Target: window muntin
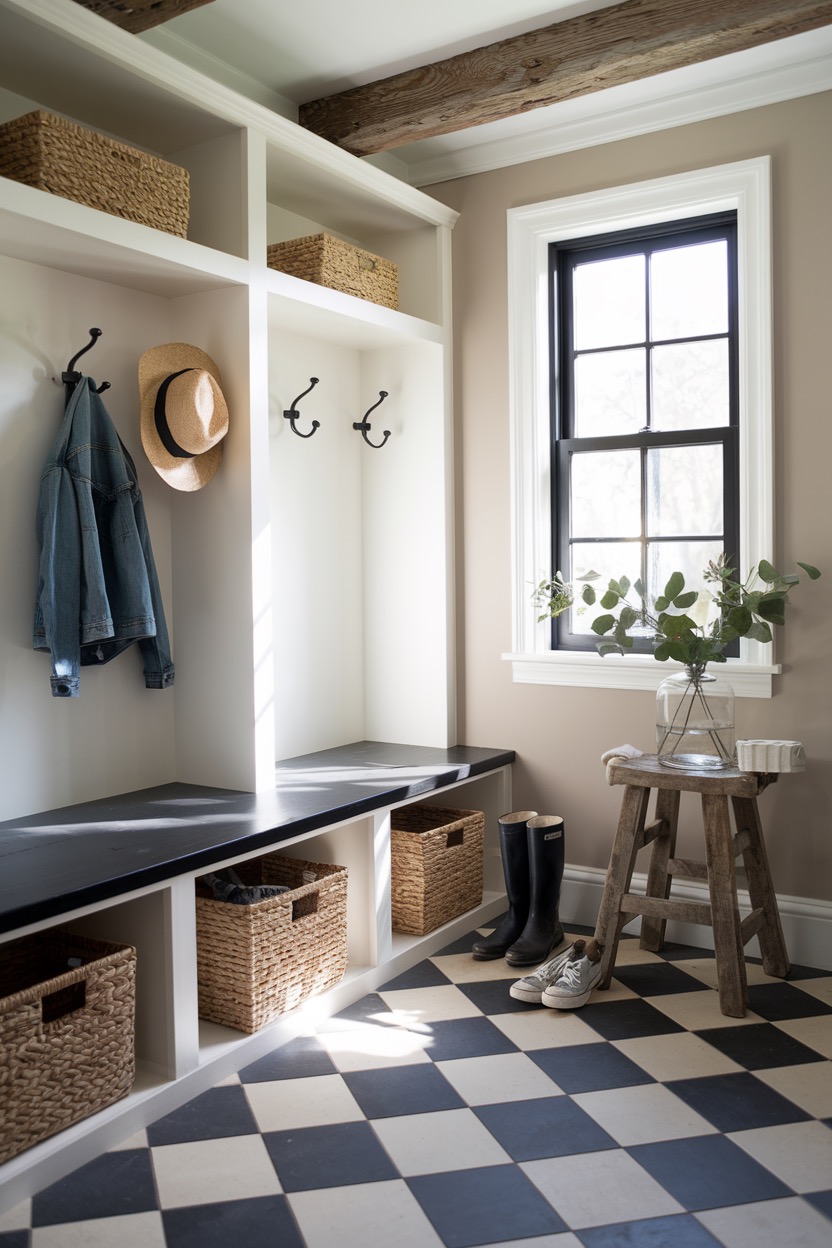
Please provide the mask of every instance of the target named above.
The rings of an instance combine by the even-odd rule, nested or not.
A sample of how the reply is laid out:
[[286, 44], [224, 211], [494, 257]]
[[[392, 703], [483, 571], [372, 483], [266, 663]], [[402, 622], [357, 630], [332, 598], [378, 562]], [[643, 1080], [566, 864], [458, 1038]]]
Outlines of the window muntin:
[[[733, 555], [738, 549], [738, 357], [736, 213], [550, 245], [553, 538], [554, 565], [570, 580], [594, 570], [601, 586], [622, 575], [643, 579], [651, 596], [659, 594], [671, 570], [681, 568], [693, 587], [699, 585], [704, 564], [724, 550]], [[552, 649], [594, 649], [595, 638], [589, 626], [593, 614], [574, 609], [553, 622]]]

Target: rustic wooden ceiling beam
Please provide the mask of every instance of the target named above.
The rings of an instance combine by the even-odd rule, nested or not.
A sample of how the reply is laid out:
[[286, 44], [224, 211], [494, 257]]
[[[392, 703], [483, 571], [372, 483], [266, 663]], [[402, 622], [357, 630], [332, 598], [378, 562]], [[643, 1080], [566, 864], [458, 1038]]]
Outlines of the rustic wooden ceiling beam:
[[760, 45], [832, 24], [832, 0], [628, 0], [609, 7], [302, 105], [298, 116], [301, 125], [358, 156], [396, 148], [415, 140], [450, 133]]

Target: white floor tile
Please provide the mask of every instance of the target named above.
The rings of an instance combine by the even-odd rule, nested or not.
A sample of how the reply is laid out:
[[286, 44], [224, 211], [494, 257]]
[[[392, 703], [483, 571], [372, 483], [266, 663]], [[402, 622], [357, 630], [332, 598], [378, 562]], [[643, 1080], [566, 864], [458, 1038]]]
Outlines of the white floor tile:
[[164, 1209], [280, 1194], [282, 1188], [261, 1136], [249, 1135], [153, 1147], [151, 1154], [160, 1206]]
[[468, 1105], [481, 1105], [540, 1098], [562, 1094], [557, 1085], [525, 1053], [509, 1053], [436, 1062], [438, 1069]]
[[566, 1232], [559, 1234], [547, 1235], [542, 1237], [526, 1238], [521, 1240], [503, 1241], [499, 1243], [477, 1246], [477, 1248], [583, 1248], [579, 1239], [571, 1232]]
[[692, 1078], [737, 1072], [745, 1069], [698, 1036], [685, 1032], [664, 1035], [641, 1037], [613, 1042], [613, 1046], [654, 1078], [662, 1082], [685, 1078]]
[[[824, 1191], [832, 1187], [832, 1130], [819, 1121], [784, 1124], [729, 1134], [731, 1139], [797, 1193]], [[829, 1240], [832, 1245], [832, 1224], [829, 1225]]]
[[424, 1026], [433, 1022], [479, 1016], [481, 1012], [475, 1004], [453, 984], [428, 987], [380, 992], [379, 995], [388, 1007], [395, 1012], [397, 1021], [404, 1026]]
[[34, 1229], [31, 1234], [31, 1248], [165, 1248], [165, 1238], [161, 1214], [155, 1211], [62, 1224]]
[[[718, 982], [715, 958], [711, 957], [700, 959], [686, 959], [676, 964], [681, 969], [716, 990]], [[767, 975], [760, 964], [746, 962], [746, 980], [748, 985], [756, 985], [783, 982], [780, 978]]]
[[662, 1084], [649, 1084], [640, 1086], [604, 1090], [573, 1095], [572, 1100], [596, 1121], [616, 1142], [625, 1147], [654, 1142], [716, 1133], [716, 1128]]
[[529, 1007], [529, 1009], [500, 1015], [489, 1015], [490, 1021], [521, 1049], [526, 1051], [603, 1042], [603, 1037], [581, 1020], [580, 1011], [559, 1011], [543, 1007]]
[[818, 1118], [832, 1117], [832, 1066], [828, 1061], [754, 1071], [757, 1077], [796, 1104], [807, 1113]]
[[727, 1248], [828, 1248], [832, 1239], [829, 1220], [797, 1197], [704, 1211], [696, 1214], [697, 1219]]
[[665, 959], [655, 953], [639, 948], [639, 938], [621, 938], [616, 951], [616, 966], [642, 965], [652, 963], [664, 963]]
[[0, 1232], [24, 1229], [28, 1229], [30, 1225], [31, 1213], [31, 1200], [27, 1198], [6, 1211], [0, 1211]]
[[387, 1025], [383, 1022], [362, 1023], [356, 1022], [342, 1029], [322, 1031], [318, 1037], [321, 1045], [326, 1049], [339, 1071], [352, 1071], [431, 1062], [426, 1050], [431, 1042], [431, 1032], [427, 1026], [422, 1032], [398, 1025]]
[[403, 1177], [511, 1163], [511, 1158], [471, 1110], [461, 1109], [378, 1119], [372, 1122], [373, 1129]]
[[148, 1147], [147, 1130], [142, 1130], [113, 1146], [111, 1151], [125, 1150]]
[[717, 990], [704, 990], [652, 996], [649, 1000], [650, 1005], [664, 1013], [682, 1026], [691, 1030], [699, 1031], [711, 1028], [733, 1026], [745, 1026], [766, 1021], [748, 1009], [744, 1018], [735, 1018], [724, 1015], [721, 1011]]
[[676, 1200], [623, 1150], [605, 1151], [522, 1163], [520, 1167], [571, 1228], [577, 1230], [611, 1223], [677, 1214], [685, 1211]]
[[795, 1039], [813, 1049], [820, 1055], [828, 1059], [832, 1059], [832, 1015], [825, 1015], [784, 1021], [774, 1024], [780, 1029]]
[[525, 968], [510, 967], [503, 958], [490, 960], [475, 960], [470, 953], [459, 953], [451, 955], [434, 956], [431, 960], [453, 983], [465, 983], [505, 979], [512, 982], [522, 977]]
[[[806, 992], [829, 1005], [832, 1006], [832, 976], [824, 976], [813, 979], [807, 979], [790, 981], [791, 986], [800, 990]], [[832, 1019], [831, 1015], [826, 1018]]]
[[294, 1193], [287, 1198], [309, 1248], [365, 1248], [369, 1245], [385, 1246], [394, 1245], [398, 1248], [443, 1248], [442, 1242], [403, 1179], [383, 1182], [348, 1186], [326, 1190]]
[[246, 1084], [245, 1091], [259, 1129], [263, 1131], [284, 1130], [335, 1123], [364, 1120], [364, 1115], [340, 1075], [326, 1075], [278, 1081]]

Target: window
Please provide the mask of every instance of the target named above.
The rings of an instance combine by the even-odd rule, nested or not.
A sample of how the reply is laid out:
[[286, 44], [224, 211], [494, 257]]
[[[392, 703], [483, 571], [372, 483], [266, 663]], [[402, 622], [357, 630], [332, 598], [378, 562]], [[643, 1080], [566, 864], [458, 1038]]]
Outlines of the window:
[[[700, 583], [702, 569], [724, 551], [733, 557], [738, 549], [738, 433], [736, 212], [550, 245], [553, 534], [554, 564], [570, 581], [593, 569], [601, 588], [623, 576], [646, 585], [651, 599], [659, 595], [674, 570], [681, 569], [691, 589]], [[589, 626], [597, 612], [576, 609], [553, 621], [552, 649], [594, 649], [597, 638]], [[648, 650], [635, 631], [635, 650]]]
[[[688, 229], [724, 227], [735, 213], [736, 238], [721, 245], [737, 248], [734, 346], [727, 337], [699, 332], [678, 335], [685, 340], [729, 342], [729, 411], [726, 422], [679, 429], [681, 418], [665, 393], [656, 412], [656, 388], [644, 402], [645, 421], [637, 427], [635, 411], [622, 435], [610, 433], [597, 414], [586, 427], [567, 423], [560, 432], [598, 440], [608, 452], [618, 436], [647, 439], [648, 447], [636, 446], [640, 474], [651, 480], [644, 449], [664, 451], [661, 478], [674, 453], [718, 446], [731, 479], [722, 485], [723, 517], [706, 530], [673, 532], [661, 508], [662, 488], [643, 494], [637, 546], [647, 552], [649, 536], [657, 536], [654, 578], [660, 578], [658, 546], [668, 549], [675, 539], [724, 541], [729, 549], [739, 533], [737, 552], [741, 570], [773, 555], [773, 476], [772, 455], [770, 159], [761, 158], [513, 209], [508, 212], [510, 402], [512, 502], [512, 650], [508, 655], [515, 681], [645, 689], [654, 688], [669, 670], [647, 654], [602, 657], [574, 631], [567, 649], [554, 648], [550, 622], [539, 622], [532, 601], [533, 588], [555, 567], [558, 544], [569, 531], [552, 508], [550, 345], [550, 248], [554, 245], [579, 257], [586, 251], [600, 261], [600, 240], [627, 232], [624, 243], [637, 242], [639, 231], [674, 239]], [[737, 655], [730, 657], [726, 673], [740, 696], [771, 697], [771, 675], [777, 671], [771, 646], [743, 638]], [[652, 346], [645, 335], [640, 348], [646, 353], [680, 345], [666, 332], [653, 330]], [[608, 342], [584, 341], [578, 328], [579, 356], [600, 358]], [[591, 528], [583, 516], [577, 535], [630, 540], [630, 533], [604, 533]], [[663, 531], [653, 534], [643, 517], [646, 508], [658, 508]], [[680, 263], [685, 241], [670, 249], [669, 264]], [[595, 389], [603, 389], [603, 366], [596, 365]], [[603, 262], [629, 259], [610, 254]], [[595, 453], [587, 440], [582, 453]]]

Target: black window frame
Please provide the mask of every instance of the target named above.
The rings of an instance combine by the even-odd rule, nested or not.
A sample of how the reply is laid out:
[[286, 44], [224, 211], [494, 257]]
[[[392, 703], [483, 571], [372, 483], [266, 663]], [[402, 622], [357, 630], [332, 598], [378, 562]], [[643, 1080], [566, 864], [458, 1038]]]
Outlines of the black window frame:
[[[723, 532], [711, 536], [721, 539], [728, 558], [734, 558], [739, 552], [739, 356], [737, 212], [730, 211], [549, 244], [549, 288], [552, 532], [553, 567], [571, 579], [571, 510], [569, 494], [570, 457], [577, 452], [637, 448], [641, 458], [641, 511], [642, 577], [646, 585], [646, 467], [648, 450], [719, 443], [723, 449]], [[574, 377], [572, 272], [581, 261], [664, 250], [671, 244], [688, 245], [725, 238], [728, 250], [728, 319], [729, 417], [727, 425], [683, 431], [662, 432], [650, 430], [651, 406], [650, 382], [651, 368], [647, 367], [646, 402], [647, 426], [635, 434], [574, 438]], [[569, 632], [571, 612], [552, 620], [552, 650], [594, 651], [597, 639], [594, 635]], [[676, 533], [665, 538], [651, 536], [651, 544], [662, 541], [707, 540], [709, 535]], [[649, 356], [652, 346], [687, 341], [691, 338], [648, 340], [628, 345], [646, 347]], [[649, 640], [634, 638], [633, 653], [650, 652]], [[724, 651], [729, 656], [740, 654], [737, 641]], [[609, 542], [617, 540], [604, 535], [594, 540]], [[689, 336], [706, 339], [712, 335]]]

